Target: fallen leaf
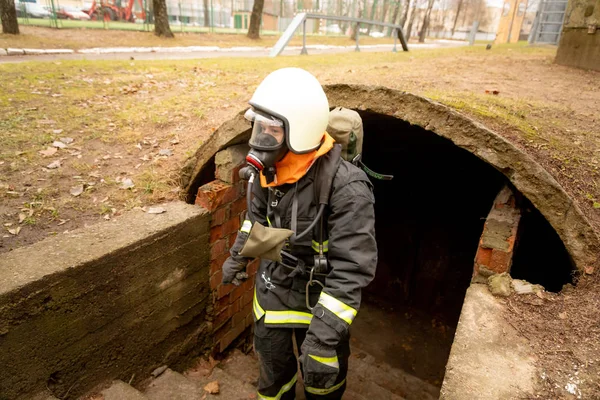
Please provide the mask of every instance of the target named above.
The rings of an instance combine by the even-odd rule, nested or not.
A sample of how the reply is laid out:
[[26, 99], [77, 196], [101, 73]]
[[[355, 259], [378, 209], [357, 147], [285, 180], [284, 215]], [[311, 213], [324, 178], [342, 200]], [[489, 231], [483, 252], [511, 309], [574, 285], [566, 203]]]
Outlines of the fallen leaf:
[[102, 217], [106, 220], [110, 220], [111, 219], [109, 214], [106, 214]]
[[19, 234], [21, 230], [21, 227], [17, 227], [13, 229], [8, 229], [8, 232], [13, 235], [15, 236]]
[[498, 95], [499, 93], [499, 91], [494, 89], [495, 90], [485, 90], [485, 93], [488, 94]]
[[56, 169], [60, 167], [61, 167], [61, 161], [59, 160], [57, 160], [53, 162], [49, 164], [48, 164], [46, 168], [51, 169]]
[[52, 145], [53, 146], [57, 148], [63, 149], [67, 147], [68, 146], [64, 143], [60, 141], [54, 141]]
[[130, 189], [134, 187], [135, 186], [133, 182], [130, 178], [125, 178], [121, 183], [120, 189]]
[[24, 213], [19, 213], [19, 223], [22, 223], [27, 217], [28, 216]]
[[76, 186], [71, 188], [70, 193], [72, 195], [76, 197], [82, 194], [84, 190], [84, 185], [78, 185]]
[[47, 147], [46, 150], [42, 150], [38, 153], [45, 157], [48, 157], [53, 155], [59, 150], [55, 147]]
[[218, 381], [212, 381], [214, 382], [209, 382], [208, 384], [204, 386], [204, 390], [211, 394], [218, 394], [220, 390]]
[[142, 150], [142, 145], [139, 143], [138, 143], [134, 146], [140, 150]]
[[176, 139], [171, 140], [170, 143], [175, 145], [180, 143], [179, 139], [176, 138]]
[[149, 207], [147, 211], [148, 214], [158, 214], [165, 213], [166, 211], [166, 209], [162, 207]]
[[169, 149], [161, 149], [158, 154], [161, 156], [170, 156], [172, 155], [172, 151]]
[[74, 139], [69, 137], [65, 137], [60, 139], [63, 143], [70, 144], [74, 142]]
[[69, 221], [71, 220], [69, 219], [63, 220], [61, 219], [59, 223], [58, 222], [57, 226], [60, 226], [64, 224]]
[[584, 269], [585, 273], [589, 275], [593, 274], [594, 270], [594, 266], [585, 266]]
[[63, 129], [55, 129], [54, 131], [53, 129], [53, 134], [57, 134], [57, 135], [63, 132]]

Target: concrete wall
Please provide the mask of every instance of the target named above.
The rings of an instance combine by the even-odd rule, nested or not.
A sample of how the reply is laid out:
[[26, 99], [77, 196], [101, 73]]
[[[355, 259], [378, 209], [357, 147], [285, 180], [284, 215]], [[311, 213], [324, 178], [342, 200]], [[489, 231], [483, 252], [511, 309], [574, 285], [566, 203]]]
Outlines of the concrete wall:
[[600, 70], [600, 3], [596, 0], [571, 0], [568, 5], [561, 38], [555, 61], [558, 64], [596, 70]]
[[153, 369], [164, 364], [174, 367], [210, 347], [210, 332], [212, 327], [206, 316], [211, 300], [209, 286], [209, 233], [210, 215], [202, 208], [178, 202], [164, 205], [165, 212], [161, 214], [148, 214], [141, 211], [133, 211], [115, 220], [50, 238], [36, 244], [4, 254], [0, 260], [0, 330], [0, 399], [29, 399], [31, 393], [50, 388], [57, 397], [63, 398], [68, 391], [70, 399], [92, 388], [96, 384], [116, 377], [128, 381], [135, 375], [134, 382], [147, 376]]

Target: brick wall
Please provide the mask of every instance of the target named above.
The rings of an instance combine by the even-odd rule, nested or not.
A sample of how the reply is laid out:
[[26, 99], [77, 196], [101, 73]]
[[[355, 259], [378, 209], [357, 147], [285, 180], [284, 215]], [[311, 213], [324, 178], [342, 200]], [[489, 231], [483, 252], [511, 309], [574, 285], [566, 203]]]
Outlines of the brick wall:
[[474, 268], [474, 281], [485, 279], [491, 275], [506, 272], [510, 273], [517, 233], [521, 215], [519, 208], [516, 204], [515, 196], [510, 187], [506, 186], [497, 194], [490, 212], [487, 217], [476, 254]]
[[221, 284], [222, 276], [221, 266], [229, 255], [229, 250], [233, 244], [244, 217], [246, 208], [246, 182], [239, 179], [239, 169], [245, 165], [245, 157], [249, 148], [245, 145], [239, 145], [230, 147], [216, 154], [215, 161], [216, 168], [215, 175], [215, 180], [204, 185], [199, 188], [195, 203], [209, 210], [212, 215], [210, 234], [210, 288], [212, 292], [212, 307], [210, 314], [212, 318], [213, 328], [214, 351], [222, 352], [252, 324], [252, 304], [254, 285], [254, 279], [258, 266], [258, 259], [251, 262], [246, 270], [251, 277], [239, 287]]

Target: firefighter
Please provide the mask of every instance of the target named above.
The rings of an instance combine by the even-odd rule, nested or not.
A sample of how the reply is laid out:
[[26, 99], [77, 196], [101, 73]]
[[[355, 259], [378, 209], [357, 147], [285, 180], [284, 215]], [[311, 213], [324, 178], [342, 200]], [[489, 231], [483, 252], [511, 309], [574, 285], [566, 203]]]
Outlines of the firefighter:
[[296, 341], [306, 399], [341, 399], [345, 389], [349, 354], [349, 329], [359, 310], [362, 289], [373, 279], [377, 262], [377, 250], [375, 236], [374, 199], [371, 183], [362, 170], [341, 158], [339, 146], [326, 131], [329, 115], [328, 100], [318, 80], [307, 71], [297, 68], [283, 68], [270, 73], [256, 89], [249, 103], [251, 107], [246, 114], [252, 125], [252, 133], [249, 142], [248, 167], [240, 173], [250, 179], [248, 189], [251, 197], [247, 216], [230, 251], [230, 256], [223, 265], [223, 284], [238, 284], [249, 276], [245, 272], [246, 264], [252, 259], [246, 250], [251, 244], [261, 246], [253, 236], [265, 227], [283, 235], [284, 239], [270, 256], [263, 255], [256, 277], [253, 307], [254, 321], [254, 347], [260, 363], [258, 399], [294, 399], [298, 368], [293, 343]]

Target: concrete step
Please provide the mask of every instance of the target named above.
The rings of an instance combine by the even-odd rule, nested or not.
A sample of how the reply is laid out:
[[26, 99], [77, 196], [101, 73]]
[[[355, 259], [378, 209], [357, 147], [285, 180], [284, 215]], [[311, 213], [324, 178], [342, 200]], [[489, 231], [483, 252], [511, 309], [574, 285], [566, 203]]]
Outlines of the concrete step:
[[354, 370], [350, 369], [348, 373], [347, 382], [347, 390], [353, 393], [369, 399], [405, 400], [405, 398], [381, 386], [370, 379], [359, 374]]
[[[385, 363], [377, 361], [372, 355], [359, 349], [354, 348], [349, 363], [349, 377], [360, 380], [374, 383], [392, 393], [408, 400], [433, 400], [439, 398], [439, 388], [408, 373], [400, 369], [392, 367]], [[349, 378], [349, 382], [354, 381]], [[360, 393], [365, 394], [362, 390]]]
[[103, 400], [149, 400], [146, 396], [139, 391], [128, 384], [124, 382], [119, 380], [115, 380], [109, 387], [105, 389], [100, 392]]
[[160, 376], [150, 382], [144, 391], [144, 395], [150, 400], [202, 400], [206, 393], [203, 388], [181, 374], [170, 369], [166, 369]]
[[253, 352], [249, 354], [245, 354], [236, 348], [228, 357], [217, 366], [230, 375], [239, 379], [243, 382], [253, 386], [257, 388], [259, 376], [259, 366], [257, 357]]

